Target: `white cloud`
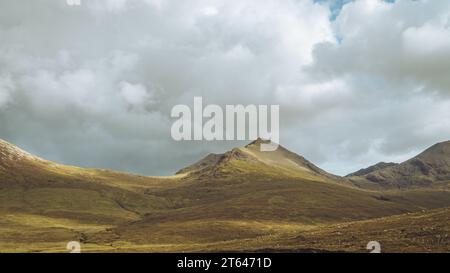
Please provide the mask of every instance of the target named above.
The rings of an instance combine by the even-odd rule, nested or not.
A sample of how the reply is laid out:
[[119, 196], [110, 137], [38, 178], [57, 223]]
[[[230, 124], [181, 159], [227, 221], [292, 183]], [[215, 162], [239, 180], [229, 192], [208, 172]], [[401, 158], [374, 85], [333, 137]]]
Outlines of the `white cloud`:
[[[399, 0], [394, 3], [372, 0], [361, 0], [346, 4], [332, 26], [339, 43], [320, 43], [315, 47], [313, 64], [306, 67], [305, 85], [300, 82], [293, 90], [297, 89], [296, 95], [288, 96], [302, 106], [301, 102], [312, 102], [309, 111], [301, 113], [310, 119], [304, 121], [303, 131], [292, 130], [291, 134], [301, 139], [294, 147], [305, 148], [308, 154], [322, 162], [324, 167], [338, 172], [342, 174], [365, 166], [381, 160], [390, 161], [404, 160], [435, 142], [448, 139], [450, 135], [449, 119], [450, 113], [450, 78], [448, 77], [450, 64], [449, 29], [450, 5], [448, 1], [419, 1]], [[320, 148], [312, 148], [316, 139], [320, 139]], [[307, 90], [315, 90], [313, 97]], [[313, 131], [314, 141], [309, 135]], [[333, 88], [327, 89], [330, 82]]]
[[128, 82], [125, 81], [120, 83], [120, 94], [126, 103], [133, 108], [138, 109], [142, 109], [146, 104], [153, 103], [153, 95], [148, 92], [146, 87], [140, 84], [132, 84]]
[[406, 81], [412, 81], [429, 91], [436, 92], [448, 93], [450, 89], [450, 83], [447, 71], [450, 66], [449, 23], [450, 1], [420, 1], [400, 0], [393, 3], [389, 3], [377, 0], [360, 0], [345, 5], [333, 26], [341, 42], [337, 44], [322, 44], [317, 47], [315, 53], [315, 71], [324, 74], [343, 75], [347, 74], [358, 75], [368, 74], [374, 79], [375, 78], [391, 81], [401, 84]]
[[406, 52], [415, 55], [420, 55], [429, 56], [437, 53], [438, 54], [442, 52], [447, 53], [450, 51], [450, 26], [448, 27], [441, 25], [432, 25], [427, 23], [419, 27], [411, 27], [407, 29], [403, 32], [403, 41], [405, 48]]

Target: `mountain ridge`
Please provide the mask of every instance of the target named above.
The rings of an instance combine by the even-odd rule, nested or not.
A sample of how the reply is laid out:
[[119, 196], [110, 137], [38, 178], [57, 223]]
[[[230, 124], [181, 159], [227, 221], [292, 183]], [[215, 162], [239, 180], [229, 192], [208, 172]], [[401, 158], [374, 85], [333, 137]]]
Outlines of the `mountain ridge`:
[[398, 163], [390, 162], [380, 162], [378, 163], [377, 163], [368, 167], [359, 169], [358, 171], [345, 175], [345, 177], [360, 176], [362, 176], [368, 174], [377, 170], [380, 170], [389, 167], [393, 166], [398, 165]]
[[[446, 141], [435, 144], [413, 158], [399, 164], [382, 162], [342, 177], [329, 173], [318, 167], [300, 155], [286, 149], [280, 145], [276, 151], [268, 152], [260, 152], [260, 145], [268, 142], [259, 138], [243, 147], [234, 148], [224, 153], [218, 154], [210, 154], [193, 164], [179, 170], [174, 176], [197, 178], [201, 180], [229, 175], [234, 176], [234, 172], [239, 173], [251, 171], [281, 173], [294, 176], [302, 176], [314, 179], [331, 180], [338, 183], [351, 184], [363, 188], [371, 184], [386, 188], [429, 187], [437, 183], [450, 181], [450, 141]], [[57, 168], [57, 166], [64, 166], [41, 158], [31, 154], [20, 148], [0, 138], [0, 171], [21, 162], [33, 165]], [[86, 169], [87, 170], [109, 172], [127, 174], [122, 172], [117, 172], [112, 170]]]
[[[61, 252], [69, 241], [80, 241], [84, 251], [109, 252], [116, 251], [147, 252], [154, 251], [158, 252], [231, 249], [244, 251], [249, 249], [249, 243], [258, 245], [258, 249], [271, 249], [279, 245], [275, 238], [284, 238], [290, 242], [281, 246], [288, 246], [293, 238], [309, 237], [316, 251], [328, 251], [331, 246], [305, 231], [322, 231], [325, 225], [330, 227], [332, 233], [341, 232], [337, 225], [379, 218], [444, 208], [450, 206], [449, 192], [445, 189], [431, 188], [398, 191], [361, 189], [345, 183], [348, 179], [337, 179], [323, 172], [304, 158], [281, 147], [276, 152], [261, 152], [258, 141], [239, 148], [235, 148], [222, 155], [210, 155], [205, 164], [175, 176], [161, 177], [150, 177], [97, 169], [85, 169], [41, 160], [6, 142], [0, 142], [0, 175], [0, 251], [27, 251]], [[370, 234], [383, 234], [385, 220], [377, 220]], [[350, 243], [353, 250], [361, 247], [356, 243]], [[438, 228], [440, 223], [433, 218], [434, 225]], [[341, 245], [335, 248], [343, 250], [348, 248]], [[358, 235], [363, 240], [369, 235]]]
[[450, 141], [445, 141], [433, 145], [421, 153], [410, 159], [401, 163], [374, 170], [359, 176], [354, 176], [362, 178], [370, 182], [386, 187], [394, 187], [398, 188], [413, 187], [428, 187], [438, 183], [450, 182]]

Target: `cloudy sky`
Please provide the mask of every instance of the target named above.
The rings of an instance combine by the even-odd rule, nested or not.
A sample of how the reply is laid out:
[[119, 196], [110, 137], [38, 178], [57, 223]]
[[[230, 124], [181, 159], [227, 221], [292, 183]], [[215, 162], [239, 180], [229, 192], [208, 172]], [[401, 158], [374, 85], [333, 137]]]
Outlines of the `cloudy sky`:
[[181, 103], [192, 105], [194, 96], [202, 96], [205, 104], [280, 104], [281, 144], [307, 158], [328, 171], [338, 174], [344, 174], [380, 161], [403, 161], [436, 142], [450, 139], [450, 0], [399, 0], [395, 1], [365, 0], [350, 1], [342, 0], [238, 0], [82, 0], [82, 6], [68, 6], [65, 0], [2, 0], [0, 6], [0, 137], [44, 158], [67, 164], [89, 167], [109, 168], [151, 175], [168, 175], [210, 152], [221, 152], [246, 142], [175, 142], [170, 135], [172, 105]]

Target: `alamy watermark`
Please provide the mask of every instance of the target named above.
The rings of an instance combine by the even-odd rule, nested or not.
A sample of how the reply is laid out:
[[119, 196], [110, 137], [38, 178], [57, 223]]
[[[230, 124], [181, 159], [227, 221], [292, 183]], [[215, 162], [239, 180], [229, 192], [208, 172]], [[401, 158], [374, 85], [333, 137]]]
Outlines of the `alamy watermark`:
[[371, 251], [369, 252], [371, 253], [381, 253], [381, 244], [377, 241], [371, 241], [367, 244], [366, 249]]
[[[246, 105], [226, 105], [224, 110], [220, 105], [210, 104], [204, 106], [202, 97], [194, 97], [193, 112], [188, 105], [179, 104], [173, 107], [171, 113], [171, 118], [178, 118], [173, 124], [171, 130], [171, 135], [173, 139], [177, 141], [186, 140], [202, 140], [211, 141], [215, 140], [219, 141], [224, 140], [254, 140], [259, 137], [270, 141], [261, 143], [260, 151], [274, 151], [278, 148], [279, 138], [279, 105]], [[270, 111], [270, 131], [269, 128], [269, 109]]]
[[81, 246], [80, 242], [76, 241], [72, 241], [67, 243], [66, 248], [68, 250], [70, 250], [70, 253], [81, 253]]

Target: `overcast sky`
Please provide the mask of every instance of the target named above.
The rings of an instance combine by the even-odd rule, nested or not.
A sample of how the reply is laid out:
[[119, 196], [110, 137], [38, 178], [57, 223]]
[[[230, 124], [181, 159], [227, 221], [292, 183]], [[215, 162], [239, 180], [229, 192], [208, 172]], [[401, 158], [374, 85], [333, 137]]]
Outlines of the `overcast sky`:
[[450, 0], [417, 1], [407, 0], [388, 1], [368, 0], [347, 1], [277, 0], [204, 0], [83, 0], [80, 7], [66, 5], [66, 0], [2, 0], [0, 6], [0, 137], [44, 158], [62, 163], [88, 167], [108, 168], [151, 175], [167, 175], [199, 159], [209, 152], [222, 152], [246, 142], [175, 142], [170, 135], [172, 105], [180, 103], [192, 105], [194, 96], [203, 96], [204, 104], [280, 104], [281, 145], [304, 156], [327, 171], [342, 175], [380, 161], [403, 161], [438, 141], [450, 140]]

